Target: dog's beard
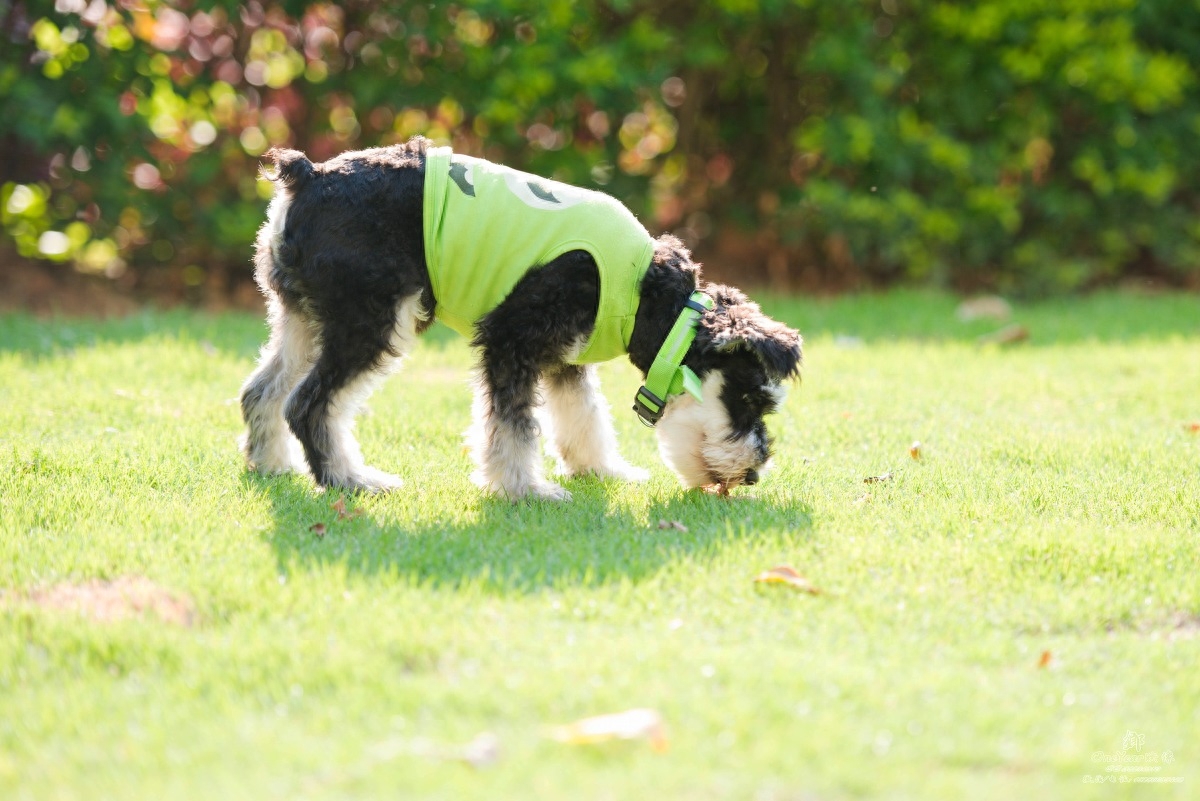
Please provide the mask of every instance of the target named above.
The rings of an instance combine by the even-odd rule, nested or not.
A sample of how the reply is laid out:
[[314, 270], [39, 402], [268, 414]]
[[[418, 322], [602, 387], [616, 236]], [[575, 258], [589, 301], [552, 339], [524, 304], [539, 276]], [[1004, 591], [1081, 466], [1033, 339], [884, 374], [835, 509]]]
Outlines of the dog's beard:
[[702, 403], [685, 394], [671, 399], [662, 418], [656, 428], [660, 454], [663, 460], [677, 475], [686, 488], [694, 488], [718, 485], [725, 491], [742, 484], [748, 471], [754, 470], [761, 474], [767, 469], [760, 455], [766, 450], [757, 433], [734, 438], [729, 415], [720, 396], [724, 380], [720, 371], [713, 371], [703, 380]]

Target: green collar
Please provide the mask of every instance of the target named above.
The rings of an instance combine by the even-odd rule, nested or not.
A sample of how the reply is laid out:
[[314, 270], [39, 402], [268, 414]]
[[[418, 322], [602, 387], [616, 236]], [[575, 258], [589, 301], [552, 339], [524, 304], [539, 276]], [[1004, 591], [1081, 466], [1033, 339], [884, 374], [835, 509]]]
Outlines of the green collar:
[[689, 298], [656, 356], [647, 374], [645, 383], [637, 392], [633, 409], [647, 426], [653, 427], [663, 415], [667, 401], [672, 397], [687, 392], [698, 401], [702, 400], [701, 381], [691, 369], [681, 364], [695, 338], [698, 321], [703, 313], [716, 307], [711, 297], [699, 291], [694, 291]]

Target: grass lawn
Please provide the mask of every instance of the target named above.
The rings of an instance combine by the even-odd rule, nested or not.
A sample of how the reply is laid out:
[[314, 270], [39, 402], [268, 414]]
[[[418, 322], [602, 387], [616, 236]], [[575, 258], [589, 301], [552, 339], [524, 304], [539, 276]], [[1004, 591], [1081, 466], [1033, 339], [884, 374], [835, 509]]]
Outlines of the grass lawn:
[[[776, 470], [730, 499], [682, 491], [657, 458], [653, 436], [627, 411], [638, 377], [626, 363], [601, 367], [627, 458], [653, 471], [648, 485], [570, 480], [574, 503], [512, 505], [480, 498], [460, 440], [469, 418], [469, 352], [462, 340], [438, 329], [373, 400], [358, 429], [369, 462], [406, 478], [406, 489], [386, 497], [345, 497], [345, 521], [304, 477], [263, 478], [245, 473], [234, 443], [241, 424], [235, 397], [266, 331], [252, 316], [149, 312], [117, 322], [0, 318], [0, 797], [7, 799], [340, 798], [535, 799], [1179, 799], [1200, 797], [1200, 432], [1200, 297], [1111, 295], [1016, 307], [1031, 340], [1008, 348], [975, 343], [997, 323], [959, 323], [946, 295], [898, 294], [764, 304], [806, 334], [806, 377], [771, 423], [777, 442]], [[553, 726], [639, 706], [661, 713], [670, 747], [659, 752], [643, 739], [580, 746], [553, 740]], [[102, 622], [97, 605], [76, 606], [101, 579], [164, 595], [162, 612]], [[817, 596], [753, 582], [759, 571], [789, 563], [824, 592]], [[492, 735], [496, 758], [476, 766], [457, 758]], [[1182, 777], [1180, 784], [1092, 783], [1093, 777]]]

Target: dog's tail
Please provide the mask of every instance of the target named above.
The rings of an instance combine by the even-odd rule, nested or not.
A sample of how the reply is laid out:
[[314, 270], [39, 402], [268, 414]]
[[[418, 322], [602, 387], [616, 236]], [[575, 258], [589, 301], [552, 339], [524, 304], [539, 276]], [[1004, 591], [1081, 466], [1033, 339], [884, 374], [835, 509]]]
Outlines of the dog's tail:
[[274, 163], [274, 172], [264, 170], [263, 174], [271, 180], [292, 191], [302, 189], [314, 175], [314, 168], [312, 162], [300, 151], [283, 148], [274, 148], [267, 152], [266, 157]]
[[273, 165], [273, 169], [264, 167], [260, 174], [276, 184], [276, 190], [267, 212], [267, 219], [260, 229], [256, 242], [255, 265], [256, 282], [265, 293], [278, 295], [289, 309], [298, 309], [300, 298], [292, 276], [296, 265], [296, 251], [286, 235], [286, 223], [293, 200], [298, 192], [311, 182], [315, 173], [314, 164], [298, 150], [272, 148], [265, 156]]

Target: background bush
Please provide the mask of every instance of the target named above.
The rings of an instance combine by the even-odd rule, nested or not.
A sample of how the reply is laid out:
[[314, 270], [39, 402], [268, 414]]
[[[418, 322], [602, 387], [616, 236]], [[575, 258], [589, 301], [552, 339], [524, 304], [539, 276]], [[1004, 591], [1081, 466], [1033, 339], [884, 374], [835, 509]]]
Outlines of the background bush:
[[348, 148], [384, 144], [422, 133], [470, 152], [612, 193], [629, 203], [654, 230], [675, 230], [733, 277], [783, 286], [851, 286], [906, 278], [957, 287], [1039, 292], [1078, 288], [1135, 274], [1200, 283], [1199, 147], [1200, 6], [1175, 0], [986, 0], [982, 2], [717, 0], [376, 3], [176, 3], [46, 0], [0, 3], [0, 212], [5, 233], [20, 254], [59, 261], [145, 289], [188, 286], [218, 292], [249, 273], [250, 246], [270, 190], [256, 176], [258, 157], [273, 144], [300, 147], [319, 160]]

